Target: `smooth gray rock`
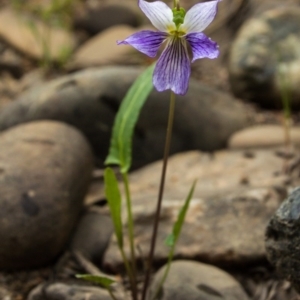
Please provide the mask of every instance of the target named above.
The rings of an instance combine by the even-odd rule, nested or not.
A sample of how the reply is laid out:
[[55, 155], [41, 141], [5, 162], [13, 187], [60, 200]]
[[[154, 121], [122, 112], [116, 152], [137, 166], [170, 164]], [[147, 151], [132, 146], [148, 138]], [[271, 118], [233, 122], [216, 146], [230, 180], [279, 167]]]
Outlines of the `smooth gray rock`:
[[74, 233], [71, 244], [71, 248], [73, 251], [77, 251], [81, 253], [95, 264], [99, 266], [102, 264], [102, 258], [105, 251], [108, 245], [111, 236], [113, 232], [113, 225], [110, 217], [91, 210], [86, 212], [81, 218]]
[[[42, 119], [49, 119], [62, 121], [73, 125], [82, 131], [90, 141], [98, 158], [101, 162], [107, 155], [113, 122], [120, 103], [129, 87], [140, 73], [142, 69], [134, 67], [105, 67], [97, 69], [90, 69], [69, 75], [29, 90], [0, 112], [0, 131], [17, 124]], [[247, 105], [240, 103], [224, 92], [219, 92], [206, 86], [195, 80], [191, 80], [189, 91], [186, 96], [176, 98], [175, 120], [171, 153], [194, 149], [210, 151], [224, 147], [230, 135], [236, 131], [252, 123], [253, 112]], [[142, 111], [133, 136], [133, 158], [134, 168], [161, 158], [163, 150], [169, 105], [169, 92], [159, 93], [153, 90]]]
[[0, 133], [0, 235], [1, 239], [0, 256], [0, 269], [11, 270], [40, 267], [50, 262], [59, 255], [66, 245], [77, 221], [83, 205], [83, 201], [91, 176], [93, 164], [93, 157], [88, 143], [81, 133], [71, 126], [61, 123], [50, 121], [42, 121], [19, 125]]
[[300, 292], [300, 280], [299, 276], [300, 270], [300, 199], [300, 189], [298, 186], [280, 206], [276, 212], [272, 217], [266, 229], [266, 238], [265, 242], [268, 259], [274, 266], [279, 274], [288, 280], [292, 282], [297, 291]]
[[[161, 300], [243, 300], [248, 300], [248, 297], [238, 282], [230, 275], [222, 270], [212, 266], [193, 261], [189, 261], [179, 260], [172, 263], [170, 271], [158, 297]], [[147, 297], [148, 300], [152, 300], [157, 289], [165, 270], [165, 266], [155, 274], [154, 279], [150, 287]]]

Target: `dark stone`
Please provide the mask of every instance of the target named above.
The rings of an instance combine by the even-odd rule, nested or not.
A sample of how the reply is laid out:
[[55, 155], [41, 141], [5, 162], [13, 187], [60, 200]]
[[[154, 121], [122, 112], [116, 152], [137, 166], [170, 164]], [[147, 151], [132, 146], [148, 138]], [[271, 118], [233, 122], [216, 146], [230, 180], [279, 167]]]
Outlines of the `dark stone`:
[[7, 270], [15, 270], [40, 267], [53, 261], [66, 247], [83, 207], [83, 201], [91, 176], [93, 165], [93, 156], [88, 143], [81, 133], [71, 126], [61, 123], [50, 121], [41, 121], [19, 125], [0, 133], [0, 235], [1, 239], [0, 256], [0, 269]]
[[300, 108], [300, 91], [299, 87], [300, 73], [300, 52], [299, 54], [300, 40], [299, 36], [300, 30], [300, 11], [299, 7], [283, 7], [279, 6], [254, 17], [244, 23], [237, 35], [232, 45], [229, 60], [229, 69], [230, 81], [233, 92], [237, 97], [255, 102], [264, 107], [271, 108], [282, 108], [282, 101], [283, 93], [288, 93], [289, 101], [294, 108]]
[[267, 256], [269, 260], [275, 267], [279, 274], [283, 276], [286, 279], [291, 281], [299, 293], [300, 291], [300, 214], [300, 188], [296, 188], [290, 195], [280, 206], [271, 219], [267, 227], [265, 244], [266, 246]]
[[139, 26], [139, 18], [137, 14], [131, 9], [126, 6], [122, 5], [110, 5], [106, 6], [101, 6], [92, 10], [88, 11], [85, 16], [75, 21], [75, 27], [79, 29], [83, 29], [92, 35], [95, 35], [100, 32], [112, 26], [117, 25], [123, 24], [135, 27]]

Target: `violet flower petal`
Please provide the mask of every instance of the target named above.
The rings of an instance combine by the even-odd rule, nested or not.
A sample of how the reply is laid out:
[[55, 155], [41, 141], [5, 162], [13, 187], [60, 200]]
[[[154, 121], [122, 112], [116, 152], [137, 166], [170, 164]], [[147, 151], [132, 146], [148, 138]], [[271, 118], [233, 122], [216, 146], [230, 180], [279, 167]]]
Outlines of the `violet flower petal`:
[[193, 62], [198, 59], [202, 58], [206, 58], [213, 59], [219, 56], [218, 44], [217, 43], [213, 41], [204, 34], [202, 33], [191, 33], [185, 36], [186, 41], [190, 44], [192, 51], [193, 57], [192, 62]]
[[208, 1], [210, 2], [199, 3], [195, 5], [186, 13], [183, 24], [180, 25], [179, 30], [188, 33], [198, 32], [202, 32], [213, 20], [214, 19], [217, 12], [217, 5], [220, 0], [215, 0], [217, 1]]
[[166, 38], [168, 34], [161, 32], [157, 32], [148, 30], [145, 30], [135, 33], [124, 40], [122, 41], [117, 41], [117, 45], [124, 44], [128, 44], [132, 46], [139, 51], [149, 56], [150, 57], [155, 57], [157, 53], [159, 48]]
[[146, 1], [142, 0], [139, 0], [138, 3], [140, 8], [143, 12], [157, 29], [163, 32], [168, 32], [176, 29], [175, 23], [173, 21], [173, 13], [171, 9], [163, 2], [159, 1], [157, 1], [150, 3]]
[[171, 37], [168, 41], [167, 45], [157, 62], [154, 72], [153, 77], [153, 83], [155, 87], [158, 91], [162, 91], [170, 89], [176, 94], [182, 95], [186, 94], [188, 88], [189, 78], [191, 73], [190, 62], [187, 50], [186, 40], [182, 38]]

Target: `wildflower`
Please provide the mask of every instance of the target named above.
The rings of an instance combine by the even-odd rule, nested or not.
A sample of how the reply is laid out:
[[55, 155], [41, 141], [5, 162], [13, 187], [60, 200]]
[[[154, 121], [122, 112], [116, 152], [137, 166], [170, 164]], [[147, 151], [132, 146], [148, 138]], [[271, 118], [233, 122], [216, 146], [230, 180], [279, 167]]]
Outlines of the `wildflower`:
[[[184, 95], [188, 89], [189, 78], [191, 73], [191, 62], [201, 58], [207, 58], [214, 59], [219, 55], [218, 45], [209, 38], [202, 32], [213, 20], [217, 11], [217, 5], [220, 0], [195, 4], [191, 9], [186, 12], [183, 8], [179, 7], [178, 0], [175, 1], [176, 7], [172, 9], [167, 6], [164, 2], [158, 1], [150, 3], [144, 0], [138, 0], [139, 7], [159, 31], [144, 30], [136, 33], [130, 36], [123, 41], [118, 41], [118, 44], [128, 44], [150, 57], [155, 57], [162, 43], [166, 40], [166, 46], [157, 62], [153, 76], [153, 84], [158, 91], [162, 91], [170, 89], [176, 94]], [[188, 46], [191, 50], [192, 54], [192, 60], [190, 60], [188, 52]]]

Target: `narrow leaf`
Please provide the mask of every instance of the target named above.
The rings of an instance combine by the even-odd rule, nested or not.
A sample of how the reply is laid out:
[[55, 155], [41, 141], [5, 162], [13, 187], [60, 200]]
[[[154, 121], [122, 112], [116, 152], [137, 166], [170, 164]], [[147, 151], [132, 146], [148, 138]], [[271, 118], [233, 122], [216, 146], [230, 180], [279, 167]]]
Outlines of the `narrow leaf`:
[[115, 281], [109, 277], [104, 276], [100, 276], [87, 274], [80, 274], [75, 276], [78, 278], [83, 279], [90, 282], [97, 284], [104, 288], [109, 289], [111, 284], [115, 283]]
[[173, 227], [173, 232], [172, 232], [174, 240], [174, 247], [176, 243], [180, 234], [185, 218], [190, 202], [191, 199], [193, 195], [196, 183], [196, 181], [194, 181], [194, 182], [185, 201], [185, 202], [179, 213], [176, 221]]
[[105, 165], [114, 164], [120, 165], [121, 173], [127, 173], [131, 165], [132, 138], [134, 127], [138, 119], [140, 111], [148, 96], [153, 89], [152, 76], [155, 64], [153, 64], [144, 71], [136, 80], [130, 88], [127, 93], [121, 104], [114, 123], [109, 153], [105, 161]]
[[122, 219], [121, 216], [121, 197], [118, 184], [114, 171], [110, 168], [106, 168], [105, 171], [104, 175], [105, 187], [105, 193], [108, 203], [111, 215], [118, 244], [121, 249], [123, 246]]
[[171, 247], [173, 247], [174, 243], [174, 237], [173, 233], [169, 235], [168, 235], [164, 242], [166, 246]]

